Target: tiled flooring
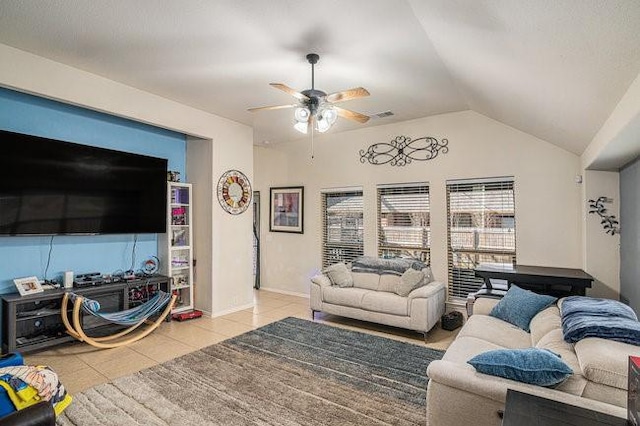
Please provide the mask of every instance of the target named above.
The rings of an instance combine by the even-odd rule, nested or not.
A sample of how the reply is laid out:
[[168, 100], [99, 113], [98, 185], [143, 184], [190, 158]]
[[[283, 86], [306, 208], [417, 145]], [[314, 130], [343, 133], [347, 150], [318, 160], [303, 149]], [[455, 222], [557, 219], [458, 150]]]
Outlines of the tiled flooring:
[[[97, 349], [82, 343], [65, 344], [47, 351], [26, 355], [26, 364], [50, 365], [59, 375], [62, 382], [71, 394], [77, 393], [91, 387], [163, 362], [249, 331], [289, 316], [310, 319], [309, 299], [262, 290], [255, 292], [255, 304], [254, 308], [215, 318], [203, 318], [182, 322], [163, 323], [156, 331], [140, 341], [126, 347], [111, 349]], [[425, 345], [422, 334], [324, 314], [316, 314], [316, 321], [418, 344]], [[456, 333], [442, 330], [438, 326], [429, 333], [427, 346], [437, 349], [446, 349], [455, 337]]]

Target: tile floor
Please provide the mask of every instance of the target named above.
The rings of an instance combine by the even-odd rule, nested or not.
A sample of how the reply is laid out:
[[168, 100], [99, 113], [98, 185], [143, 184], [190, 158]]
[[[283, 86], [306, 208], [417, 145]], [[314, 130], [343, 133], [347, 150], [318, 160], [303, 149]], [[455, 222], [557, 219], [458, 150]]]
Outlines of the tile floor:
[[[62, 345], [50, 350], [26, 355], [26, 363], [51, 366], [59, 375], [63, 383], [72, 395], [96, 385], [127, 375], [260, 327], [289, 316], [311, 319], [308, 299], [264, 290], [255, 291], [255, 304], [253, 308], [214, 318], [205, 317], [189, 321], [164, 323], [150, 335], [140, 341], [126, 347], [111, 349], [97, 349], [82, 343], [74, 343]], [[458, 333], [445, 331], [437, 326], [429, 333], [427, 344], [421, 334], [409, 331], [323, 314], [316, 314], [316, 321], [332, 325], [405, 341], [438, 349], [446, 349]]]

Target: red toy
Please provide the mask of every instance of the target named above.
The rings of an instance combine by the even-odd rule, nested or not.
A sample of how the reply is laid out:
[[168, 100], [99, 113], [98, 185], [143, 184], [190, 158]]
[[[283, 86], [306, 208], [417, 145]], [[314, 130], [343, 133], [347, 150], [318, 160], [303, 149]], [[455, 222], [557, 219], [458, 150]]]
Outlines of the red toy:
[[172, 314], [172, 320], [183, 321], [198, 318], [202, 316], [203, 315], [202, 311], [197, 310], [194, 310], [190, 311]]

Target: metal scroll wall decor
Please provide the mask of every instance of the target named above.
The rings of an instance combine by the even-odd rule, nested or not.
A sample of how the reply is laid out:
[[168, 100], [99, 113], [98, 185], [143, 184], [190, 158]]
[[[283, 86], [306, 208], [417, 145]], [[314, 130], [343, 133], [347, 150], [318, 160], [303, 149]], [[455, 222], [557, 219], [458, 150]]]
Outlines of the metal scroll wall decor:
[[602, 196], [594, 200], [588, 200], [590, 211], [589, 209], [589, 214], [596, 213], [601, 219], [601, 223], [606, 233], [612, 235], [612, 236], [620, 233], [619, 223], [616, 219], [615, 215], [608, 215], [607, 210], [604, 206], [604, 202], [611, 202], [611, 200], [606, 197]]
[[445, 155], [448, 151], [448, 140], [444, 139], [438, 140], [432, 137], [423, 137], [415, 139], [405, 136], [399, 136], [387, 143], [377, 143], [369, 146], [367, 150], [360, 150], [360, 159], [361, 163], [367, 162], [374, 165], [380, 165], [389, 164], [392, 166], [405, 166], [414, 161], [422, 161], [431, 160], [438, 156], [441, 151]]

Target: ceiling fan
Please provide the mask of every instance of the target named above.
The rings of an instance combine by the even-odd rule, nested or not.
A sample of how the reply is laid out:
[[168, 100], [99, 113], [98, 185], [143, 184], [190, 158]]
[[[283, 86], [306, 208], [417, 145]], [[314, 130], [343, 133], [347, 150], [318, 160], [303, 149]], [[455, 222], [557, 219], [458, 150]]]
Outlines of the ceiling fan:
[[370, 117], [363, 114], [336, 106], [337, 103], [369, 96], [369, 92], [365, 89], [360, 87], [329, 94], [323, 91], [315, 89], [314, 80], [314, 66], [319, 60], [319, 55], [314, 53], [306, 54], [306, 59], [311, 65], [311, 89], [304, 90], [299, 92], [282, 83], [270, 83], [271, 86], [291, 95], [298, 100], [298, 104], [291, 104], [250, 108], [250, 112], [291, 108], [295, 108], [294, 114], [295, 120], [294, 128], [304, 134], [308, 133], [310, 128], [322, 133], [327, 131], [336, 121], [338, 116], [361, 123], [366, 123]]

